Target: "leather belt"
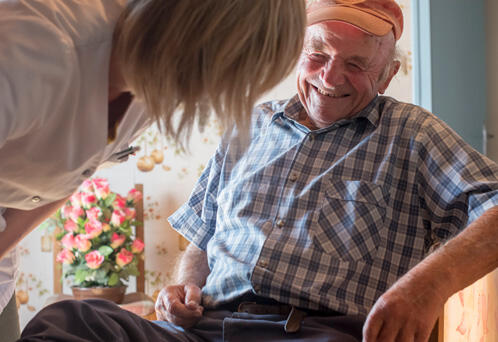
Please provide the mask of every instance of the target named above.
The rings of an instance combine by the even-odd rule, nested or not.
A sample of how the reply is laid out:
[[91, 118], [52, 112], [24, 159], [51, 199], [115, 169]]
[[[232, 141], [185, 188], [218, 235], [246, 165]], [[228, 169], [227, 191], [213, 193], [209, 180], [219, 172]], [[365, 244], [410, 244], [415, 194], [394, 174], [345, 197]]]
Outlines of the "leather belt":
[[284, 329], [287, 333], [291, 333], [299, 331], [301, 323], [305, 316], [333, 316], [344, 315], [338, 312], [329, 309], [321, 310], [312, 310], [299, 308], [288, 304], [283, 304], [270, 298], [259, 296], [249, 292], [230, 302], [220, 305], [215, 309], [226, 310], [234, 312], [241, 312], [259, 315], [271, 314], [276, 315], [287, 316], [286, 323]]
[[238, 307], [238, 312], [243, 312], [247, 313], [260, 315], [269, 314], [275, 314], [280, 315], [287, 316], [286, 322], [284, 327], [285, 333], [297, 333], [300, 329], [301, 323], [304, 318], [307, 314], [305, 311], [300, 310], [293, 306], [284, 304], [260, 304], [253, 302], [241, 302]]

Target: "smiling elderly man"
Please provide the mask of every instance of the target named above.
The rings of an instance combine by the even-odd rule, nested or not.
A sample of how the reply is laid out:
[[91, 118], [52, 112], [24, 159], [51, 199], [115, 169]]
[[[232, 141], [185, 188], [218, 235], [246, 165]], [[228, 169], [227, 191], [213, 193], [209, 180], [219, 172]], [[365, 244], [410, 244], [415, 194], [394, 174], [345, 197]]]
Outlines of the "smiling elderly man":
[[[298, 71], [298, 95], [287, 101], [272, 101], [256, 108], [249, 141], [240, 138], [236, 129], [227, 134], [199, 180], [189, 200], [170, 219], [171, 225], [192, 242], [182, 259], [177, 285], [163, 288], [156, 304], [156, 310], [166, 341], [354, 341], [383, 342], [426, 341], [439, 312], [448, 297], [497, 266], [498, 202], [498, 167], [469, 146], [439, 119], [421, 108], [382, 96], [399, 67], [394, 47], [403, 30], [402, 11], [393, 0], [314, 1], [308, 10], [308, 29]], [[157, 338], [157, 326], [144, 321], [121, 320], [109, 304], [73, 303], [74, 307], [118, 324], [117, 331], [136, 332], [141, 329], [146, 336]], [[44, 331], [43, 318], [60, 309], [56, 306], [43, 311], [26, 329], [25, 337]], [[96, 318], [90, 326], [95, 334], [110, 330]], [[430, 254], [431, 246], [444, 241], [440, 248]], [[89, 332], [80, 329], [81, 336], [92, 336]]]

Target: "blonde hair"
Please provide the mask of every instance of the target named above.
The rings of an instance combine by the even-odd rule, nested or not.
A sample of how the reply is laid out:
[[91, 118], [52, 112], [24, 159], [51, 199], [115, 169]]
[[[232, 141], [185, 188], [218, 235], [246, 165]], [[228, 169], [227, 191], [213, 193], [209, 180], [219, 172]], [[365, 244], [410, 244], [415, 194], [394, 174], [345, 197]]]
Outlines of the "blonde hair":
[[[127, 6], [116, 26], [114, 50], [121, 60], [121, 68], [125, 82], [137, 97], [143, 101], [151, 115], [160, 123], [165, 133], [180, 142], [189, 136], [196, 120], [202, 129], [206, 122], [212, 108], [225, 127], [235, 121], [240, 128], [247, 128], [254, 102], [264, 93], [273, 87], [292, 70], [301, 52], [306, 23], [305, 0], [131, 0]], [[178, 125], [174, 125], [173, 114], [177, 109], [181, 111]]]

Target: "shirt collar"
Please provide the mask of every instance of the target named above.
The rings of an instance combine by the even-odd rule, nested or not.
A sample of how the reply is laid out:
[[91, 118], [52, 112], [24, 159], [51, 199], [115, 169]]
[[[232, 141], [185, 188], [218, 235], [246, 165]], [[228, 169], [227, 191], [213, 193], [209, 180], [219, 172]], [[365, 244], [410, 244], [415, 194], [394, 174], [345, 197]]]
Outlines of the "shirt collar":
[[[280, 109], [276, 111], [272, 116], [270, 123], [274, 122], [278, 118], [282, 117], [293, 121], [298, 122], [299, 117], [299, 113], [304, 109], [301, 103], [297, 94], [296, 94], [286, 102], [283, 103]], [[346, 119], [342, 119], [336, 122], [327, 128], [331, 127], [337, 123], [346, 123], [354, 121], [360, 118], [364, 118], [368, 120], [373, 126], [377, 127], [380, 119], [379, 109], [378, 106], [379, 101], [379, 97], [377, 94], [368, 105], [363, 109], [355, 115], [350, 118]]]

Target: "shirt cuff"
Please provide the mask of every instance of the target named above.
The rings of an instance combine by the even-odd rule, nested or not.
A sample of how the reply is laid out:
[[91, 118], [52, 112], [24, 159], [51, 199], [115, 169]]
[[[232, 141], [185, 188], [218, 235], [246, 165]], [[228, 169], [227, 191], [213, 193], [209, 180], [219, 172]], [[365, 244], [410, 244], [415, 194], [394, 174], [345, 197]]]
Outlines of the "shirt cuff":
[[186, 203], [167, 219], [174, 229], [192, 243], [202, 250], [206, 251], [207, 244], [212, 236], [212, 232], [202, 219], [197, 214], [187, 203]]

